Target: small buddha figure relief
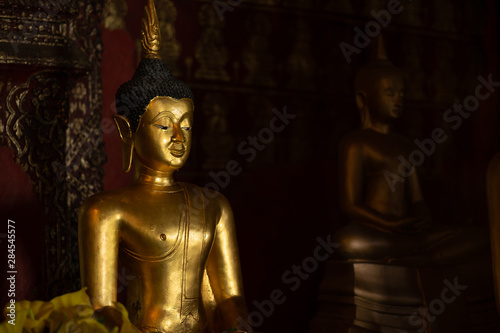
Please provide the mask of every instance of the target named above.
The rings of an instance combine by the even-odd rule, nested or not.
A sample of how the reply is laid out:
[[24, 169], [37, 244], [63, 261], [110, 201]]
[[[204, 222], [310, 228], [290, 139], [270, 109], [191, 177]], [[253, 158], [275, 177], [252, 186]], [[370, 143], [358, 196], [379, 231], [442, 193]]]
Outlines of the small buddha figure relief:
[[243, 294], [240, 267], [232, 210], [227, 200], [219, 193], [190, 184], [175, 182], [173, 173], [184, 165], [189, 155], [192, 141], [191, 129], [194, 117], [194, 99], [189, 87], [172, 76], [160, 55], [161, 39], [154, 4], [149, 0], [143, 25], [143, 57], [132, 79], [121, 86], [116, 93], [117, 114], [114, 118], [122, 142], [124, 171], [134, 170], [134, 183], [126, 188], [99, 193], [87, 199], [80, 210], [79, 221], [79, 241], [82, 285], [86, 288], [94, 309], [112, 327], [122, 325], [116, 310], [118, 263], [119, 256], [130, 278], [126, 287], [126, 306], [131, 323], [142, 332], [194, 333], [219, 332], [239, 326], [238, 318], [248, 318]]
[[269, 35], [271, 34], [272, 28], [270, 21], [264, 14], [259, 13], [252, 16], [246, 20], [245, 25], [249, 34], [248, 43], [242, 55], [242, 62], [248, 73], [243, 80], [244, 83], [254, 85], [273, 86], [275, 85], [275, 81], [273, 77], [274, 63], [274, 57], [271, 55], [269, 47]]
[[204, 131], [202, 135], [202, 145], [208, 156], [202, 167], [207, 170], [217, 170], [224, 169], [231, 156], [232, 151], [234, 147], [234, 141], [229, 131], [228, 106], [227, 100], [222, 94], [216, 93], [209, 93], [204, 97], [203, 106], [206, 121]]
[[199, 15], [199, 21], [202, 28], [202, 34], [200, 40], [196, 43], [195, 58], [199, 62], [199, 67], [195, 74], [195, 78], [199, 79], [214, 80], [229, 81], [229, 76], [226, 70], [226, 67], [228, 59], [228, 53], [226, 44], [224, 42], [222, 33], [223, 25], [212, 5], [204, 5], [200, 8]]
[[125, 17], [127, 13], [128, 6], [125, 0], [106, 0], [104, 5], [103, 16], [103, 20], [105, 28], [111, 30], [121, 30], [125, 29]]
[[488, 247], [487, 236], [479, 229], [443, 226], [431, 222], [431, 217], [423, 198], [415, 167], [409, 163], [401, 167], [401, 158], [407, 159], [417, 147], [408, 139], [393, 132], [391, 127], [403, 112], [404, 86], [402, 72], [387, 60], [380, 38], [377, 59], [360, 70], [356, 78], [356, 102], [361, 114], [361, 128], [345, 136], [341, 143], [339, 151], [340, 189], [341, 207], [351, 222], [335, 234], [336, 241], [341, 244], [338, 254], [345, 259], [360, 260], [374, 260], [390, 263], [400, 263], [410, 265], [436, 265], [456, 263], [485, 251]]
[[291, 35], [296, 36], [292, 50], [287, 62], [288, 72], [290, 76], [290, 81], [287, 87], [294, 89], [313, 89], [314, 87], [313, 77], [316, 69], [315, 66], [315, 60], [311, 52], [311, 32], [309, 27], [303, 19], [299, 19], [294, 25]]
[[175, 23], [177, 18], [177, 10], [172, 0], [157, 0], [156, 4], [159, 21], [159, 24], [162, 37], [162, 42], [161, 57], [162, 57], [174, 76], [178, 76], [181, 74], [177, 63], [180, 57], [182, 47], [176, 37]]

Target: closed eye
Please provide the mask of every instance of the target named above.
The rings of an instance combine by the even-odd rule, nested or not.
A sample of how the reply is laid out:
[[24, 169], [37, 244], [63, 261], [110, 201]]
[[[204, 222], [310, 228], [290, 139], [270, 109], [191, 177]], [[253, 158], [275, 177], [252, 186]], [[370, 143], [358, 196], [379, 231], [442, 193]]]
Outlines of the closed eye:
[[170, 127], [157, 124], [155, 124], [155, 126], [163, 130], [167, 130], [171, 128]]

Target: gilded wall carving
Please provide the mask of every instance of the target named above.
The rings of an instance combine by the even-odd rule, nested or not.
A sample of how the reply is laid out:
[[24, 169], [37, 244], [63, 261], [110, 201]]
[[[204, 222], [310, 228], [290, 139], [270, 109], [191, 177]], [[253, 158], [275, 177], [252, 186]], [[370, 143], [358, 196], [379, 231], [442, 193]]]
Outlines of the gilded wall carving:
[[111, 30], [125, 30], [125, 17], [127, 13], [128, 8], [126, 0], [105, 0], [103, 12], [103, 23], [105, 28]]
[[273, 71], [274, 69], [274, 58], [270, 49], [270, 35], [272, 31], [272, 26], [268, 17], [264, 13], [250, 14], [245, 22], [245, 26], [248, 36], [247, 42], [242, 57], [242, 62], [248, 73], [244, 80], [245, 84], [271, 86], [276, 84]]
[[64, 73], [51, 71], [42, 71], [31, 75], [25, 83], [12, 87], [7, 94], [6, 102], [7, 114], [5, 128], [5, 134], [8, 140], [8, 146], [15, 148], [17, 161], [24, 171], [28, 172], [34, 180], [34, 188], [47, 211], [55, 207], [59, 214], [64, 215], [64, 200], [61, 201], [62, 194], [57, 184], [52, 167], [52, 162], [62, 162], [64, 158], [65, 142], [65, 135], [64, 131], [68, 121], [68, 109], [66, 93], [62, 87], [67, 83], [68, 78]]
[[231, 134], [228, 117], [229, 113], [227, 97], [226, 99], [221, 93], [208, 93], [203, 100], [203, 110], [206, 121], [202, 135], [202, 145], [207, 156], [206, 160], [203, 164], [203, 168], [207, 170], [215, 170], [224, 169], [230, 158], [234, 145], [234, 140]]
[[218, 17], [212, 6], [208, 5], [203, 5], [198, 14], [200, 24], [202, 28], [202, 34], [200, 39], [196, 45], [195, 59], [199, 62], [199, 67], [195, 74], [195, 78], [200, 79], [212, 80], [229, 81], [229, 76], [226, 71], [225, 67], [228, 60], [228, 50], [222, 34], [224, 26]]
[[315, 85], [313, 79], [316, 73], [316, 62], [311, 52], [311, 30], [306, 21], [302, 19], [297, 21], [295, 26], [290, 31], [291, 35], [295, 36], [290, 56], [287, 61], [288, 71], [290, 74], [290, 80], [287, 87], [294, 89], [314, 89]]
[[46, 225], [44, 269], [41, 288], [46, 298], [80, 288], [77, 235], [77, 215], [81, 202], [88, 196], [102, 190], [102, 167], [105, 161], [100, 125], [102, 108], [101, 103], [100, 62], [102, 49], [99, 27], [101, 21], [102, 1], [11, 1], [0, 3], [0, 62], [4, 75], [0, 88], [1, 108], [7, 110], [0, 119], [1, 139], [0, 143], [15, 149], [16, 161], [31, 178], [34, 190], [44, 207], [49, 221]]
[[178, 65], [178, 61], [182, 50], [182, 47], [176, 36], [175, 24], [177, 19], [177, 10], [172, 0], [158, 0], [154, 2], [156, 5], [162, 38], [162, 43], [163, 47], [160, 51], [162, 57], [174, 76], [178, 77], [182, 74]]

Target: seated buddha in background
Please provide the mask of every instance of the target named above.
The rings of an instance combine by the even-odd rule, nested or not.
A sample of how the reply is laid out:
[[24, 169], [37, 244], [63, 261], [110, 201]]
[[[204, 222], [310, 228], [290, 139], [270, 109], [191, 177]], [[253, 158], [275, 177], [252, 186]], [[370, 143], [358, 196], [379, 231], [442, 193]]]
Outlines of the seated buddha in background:
[[335, 241], [341, 244], [337, 254], [346, 259], [359, 260], [369, 260], [407, 264], [442, 264], [460, 261], [488, 248], [487, 235], [478, 229], [432, 225], [429, 211], [423, 199], [415, 166], [406, 163], [401, 167], [402, 157], [406, 160], [417, 147], [408, 139], [391, 131], [393, 124], [403, 113], [404, 91], [403, 74], [386, 58], [381, 39], [379, 43], [376, 59], [360, 70], [356, 78], [356, 102], [361, 115], [361, 128], [345, 136], [341, 142], [339, 152], [340, 188], [341, 208], [350, 220], [349, 224], [337, 232]]
[[117, 297], [117, 273], [119, 255], [128, 275], [134, 278], [128, 283], [126, 307], [131, 321], [141, 332], [189, 333], [208, 332], [215, 326], [218, 333], [238, 326], [238, 321], [247, 316], [243, 293], [233, 214], [229, 203], [221, 194], [189, 184], [176, 182], [173, 177], [174, 172], [183, 166], [187, 159], [191, 149], [194, 104], [192, 92], [184, 83], [174, 79], [159, 55], [161, 39], [154, 4], [150, 0], [146, 6], [146, 17], [143, 21], [143, 57], [132, 79], [120, 87], [116, 95], [117, 113], [114, 117], [123, 146], [124, 171], [135, 170], [134, 183], [126, 188], [100, 193], [88, 198], [81, 209], [79, 219], [79, 239], [82, 285], [86, 288], [94, 309], [113, 325], [121, 325], [114, 308]]

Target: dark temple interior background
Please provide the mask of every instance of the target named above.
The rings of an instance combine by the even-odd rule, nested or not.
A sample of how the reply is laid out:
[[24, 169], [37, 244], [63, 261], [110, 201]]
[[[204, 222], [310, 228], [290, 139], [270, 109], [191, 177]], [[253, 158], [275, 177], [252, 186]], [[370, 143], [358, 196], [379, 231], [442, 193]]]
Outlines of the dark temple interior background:
[[[344, 42], [354, 46], [355, 30], [374, 20], [370, 12], [386, 9], [386, 0], [245, 0], [219, 16], [212, 0], [155, 0], [163, 36], [163, 57], [176, 77], [188, 83], [195, 95], [194, 141], [189, 161], [176, 178], [203, 186], [213, 181], [209, 173], [224, 170], [229, 160], [236, 160], [244, 170], [219, 189], [232, 204], [236, 221], [248, 311], [256, 311], [255, 302], [268, 300], [272, 291], [280, 288], [287, 299], [264, 318], [260, 331], [305, 332], [314, 313], [315, 291], [321, 277], [321, 267], [302, 279], [296, 291], [282, 275], [312, 255], [320, 237], [324, 240], [347, 222], [339, 210], [337, 186], [337, 147], [341, 136], [359, 127], [359, 116], [354, 100], [354, 80], [357, 70], [368, 62], [377, 38], [347, 61], [338, 44]], [[114, 95], [119, 86], [132, 77], [140, 57], [140, 28], [145, 0], [97, 0], [53, 1], [42, 7], [36, 0], [2, 0], [0, 8], [0, 253], [6, 253], [7, 219], [16, 221], [17, 299], [46, 299], [80, 288], [77, 237], [77, 213], [83, 200], [96, 192], [125, 186], [132, 179], [121, 171], [121, 145], [112, 120]], [[448, 137], [420, 167], [420, 180], [435, 221], [446, 224], [488, 227], [485, 181], [487, 163], [499, 149], [498, 91], [494, 93], [455, 131], [442, 118], [445, 111], [474, 93], [480, 76], [498, 81], [498, 5], [496, 1], [432, 0], [412, 1], [402, 0], [403, 12], [393, 15], [383, 34], [388, 56], [404, 73], [406, 81], [405, 112], [396, 129], [411, 138], [429, 139], [434, 128], [446, 128]], [[248, 162], [249, 154], [239, 154], [238, 147], [269, 126], [274, 110], [284, 110], [296, 117]], [[6, 266], [6, 255], [1, 255], [1, 268]], [[1, 270], [0, 279], [5, 280], [7, 268]], [[2, 292], [0, 300], [5, 305], [7, 294]], [[118, 282], [126, 286], [126, 275]]]

